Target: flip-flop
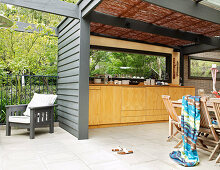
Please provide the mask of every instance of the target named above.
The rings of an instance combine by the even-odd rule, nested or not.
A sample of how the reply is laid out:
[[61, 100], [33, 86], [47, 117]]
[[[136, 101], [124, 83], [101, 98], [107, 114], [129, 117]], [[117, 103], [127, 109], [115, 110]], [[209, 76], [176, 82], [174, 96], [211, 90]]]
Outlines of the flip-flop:
[[132, 154], [134, 152], [132, 150], [128, 151], [126, 148], [123, 148], [123, 150], [116, 153], [124, 155], [125, 154]]
[[114, 152], [123, 151], [123, 147], [122, 149], [119, 145], [118, 147], [111, 150]]

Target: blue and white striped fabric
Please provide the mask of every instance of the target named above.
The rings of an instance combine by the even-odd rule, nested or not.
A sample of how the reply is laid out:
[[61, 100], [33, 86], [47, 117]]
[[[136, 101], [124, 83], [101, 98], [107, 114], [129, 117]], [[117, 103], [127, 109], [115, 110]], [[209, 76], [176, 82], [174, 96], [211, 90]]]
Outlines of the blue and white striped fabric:
[[196, 148], [196, 143], [198, 135], [198, 133], [200, 125], [200, 97], [194, 96], [183, 96], [182, 104], [181, 123], [182, 131], [184, 135], [182, 136], [183, 142], [183, 146], [178, 150], [180, 151], [173, 151], [170, 155], [171, 159], [172, 159], [181, 165], [188, 167], [194, 166], [199, 164], [199, 159], [198, 154]]

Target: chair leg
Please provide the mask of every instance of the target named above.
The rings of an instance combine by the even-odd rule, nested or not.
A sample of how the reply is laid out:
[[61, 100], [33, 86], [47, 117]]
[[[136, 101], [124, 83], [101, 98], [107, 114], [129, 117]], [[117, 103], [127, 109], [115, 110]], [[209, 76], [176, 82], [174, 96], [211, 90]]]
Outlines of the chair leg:
[[7, 121], [6, 126], [6, 136], [11, 136], [11, 127], [9, 123]]
[[167, 142], [170, 142], [173, 137], [174, 139], [174, 135], [175, 137], [178, 133], [178, 131], [177, 131], [173, 134], [171, 135], [173, 136], [169, 136], [167, 140]]
[[54, 109], [53, 107], [50, 111], [50, 120], [49, 133], [54, 133]]
[[209, 161], [213, 159], [214, 155], [218, 150], [220, 148], [220, 144], [217, 144], [214, 149], [209, 158]]
[[203, 147], [208, 149], [207, 145], [205, 145], [203, 141], [199, 139], [198, 140], [198, 141], [202, 146]]
[[27, 131], [30, 132], [30, 128], [27, 128]]
[[181, 139], [174, 148], [177, 148], [182, 144], [183, 140]]
[[219, 154], [216, 160], [216, 163], [220, 163], [220, 154]]
[[49, 133], [54, 133], [54, 124], [55, 123], [51, 122], [49, 128]]
[[30, 139], [34, 139], [35, 137], [35, 129], [36, 128], [32, 127], [30, 129]]

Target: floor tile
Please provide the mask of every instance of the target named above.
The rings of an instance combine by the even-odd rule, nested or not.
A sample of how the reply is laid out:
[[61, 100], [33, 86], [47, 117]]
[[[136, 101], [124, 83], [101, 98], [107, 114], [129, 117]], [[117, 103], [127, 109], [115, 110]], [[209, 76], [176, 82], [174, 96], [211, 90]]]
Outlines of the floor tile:
[[[168, 123], [154, 123], [156, 124], [151, 124], [131, 126], [104, 128], [94, 129], [89, 130], [89, 140], [79, 140], [59, 127], [55, 127], [55, 134], [48, 134], [48, 128], [37, 129], [36, 134], [36, 139], [32, 140], [29, 139], [29, 134], [26, 129], [12, 129], [12, 136], [8, 137], [5, 136], [5, 130], [0, 130], [0, 170], [42, 170], [46, 169], [53, 170], [81, 170], [90, 170], [88, 169], [97, 170], [135, 170], [148, 169], [153, 170], [170, 169], [181, 170], [186, 168], [179, 165], [169, 158], [169, 153], [176, 149], [173, 148], [177, 142], [174, 140], [167, 142], [168, 132]], [[209, 153], [205, 151], [198, 149], [200, 163], [198, 166], [186, 169], [213, 170], [220, 170], [220, 163], [216, 165], [215, 160], [208, 162]], [[115, 152], [110, 151], [117, 146], [121, 146], [134, 151], [134, 154], [124, 155], [120, 155]]]
[[99, 163], [103, 163], [111, 161], [117, 160], [117, 158], [111, 151], [107, 152], [102, 150], [98, 150], [96, 151], [83, 153], [79, 155], [80, 159], [84, 161], [85, 163], [89, 165]]
[[66, 161], [60, 162], [49, 164], [47, 164], [47, 166], [48, 170], [90, 170], [90, 168], [83, 162], [79, 160], [74, 160], [72, 161]]
[[45, 165], [42, 163], [40, 159], [30, 160], [24, 161], [20, 161], [12, 162], [11, 160], [7, 160], [7, 158], [3, 163], [3, 170], [45, 170], [47, 169]]
[[130, 168], [130, 166], [122, 161], [116, 160], [117, 161], [113, 161], [104, 163], [94, 164], [89, 167], [93, 170], [129, 170]]
[[44, 163], [47, 164], [59, 162], [65, 161], [69, 161], [78, 159], [78, 157], [74, 154], [71, 152], [60, 152], [62, 153], [54, 154], [55, 153], [47, 154], [42, 154], [41, 157], [41, 161], [42, 159]]

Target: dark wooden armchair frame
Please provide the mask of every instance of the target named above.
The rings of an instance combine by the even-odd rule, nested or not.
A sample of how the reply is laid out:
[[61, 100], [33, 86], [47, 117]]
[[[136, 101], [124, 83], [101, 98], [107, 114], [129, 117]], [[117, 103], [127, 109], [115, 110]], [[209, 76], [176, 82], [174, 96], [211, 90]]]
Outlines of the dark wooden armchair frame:
[[35, 128], [49, 126], [49, 133], [54, 133], [54, 107], [58, 106], [56, 105], [36, 107], [29, 107], [30, 109], [30, 123], [21, 123], [9, 122], [9, 116], [23, 116], [23, 114], [25, 111], [27, 107], [27, 104], [22, 104], [24, 105], [7, 105], [6, 108], [6, 136], [10, 136], [11, 134], [11, 127], [14, 127], [25, 128], [30, 131], [30, 139], [34, 139], [35, 137]]

